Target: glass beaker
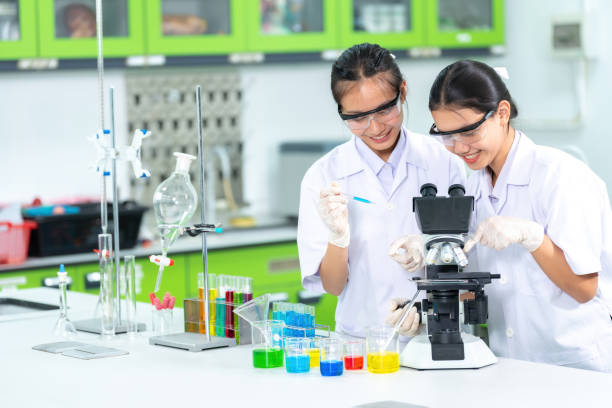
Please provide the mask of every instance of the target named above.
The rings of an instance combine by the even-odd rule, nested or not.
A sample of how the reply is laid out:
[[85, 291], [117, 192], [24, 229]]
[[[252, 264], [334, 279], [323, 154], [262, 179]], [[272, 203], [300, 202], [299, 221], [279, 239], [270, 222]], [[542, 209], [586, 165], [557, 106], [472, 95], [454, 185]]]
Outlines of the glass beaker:
[[173, 321], [173, 309], [167, 309], [153, 310], [152, 313], [152, 330], [155, 335], [165, 335], [171, 333], [172, 329]]
[[343, 346], [341, 341], [336, 338], [325, 338], [320, 340], [320, 371], [322, 376], [338, 376], [343, 374]]
[[305, 373], [310, 371], [310, 349], [311, 339], [300, 337], [284, 337], [285, 363], [285, 368], [288, 373]]
[[399, 336], [393, 332], [393, 328], [382, 326], [375, 326], [367, 329], [366, 345], [367, 351], [367, 370], [373, 373], [391, 373], [399, 370]]
[[358, 370], [363, 369], [364, 363], [364, 343], [363, 339], [354, 339], [349, 340], [344, 340], [344, 368], [347, 370]]
[[257, 321], [251, 322], [253, 353], [253, 367], [258, 368], [274, 368], [283, 366], [282, 332], [285, 325], [283, 321], [268, 320], [263, 321]]

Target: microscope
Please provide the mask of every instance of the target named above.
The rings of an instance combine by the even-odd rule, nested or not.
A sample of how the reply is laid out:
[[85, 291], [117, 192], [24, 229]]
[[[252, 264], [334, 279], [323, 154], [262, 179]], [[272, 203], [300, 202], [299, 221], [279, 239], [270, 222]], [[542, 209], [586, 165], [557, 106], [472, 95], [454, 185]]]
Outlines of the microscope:
[[[481, 338], [461, 331], [461, 323], [473, 325], [486, 323], [488, 312], [487, 297], [484, 292], [484, 286], [501, 275], [484, 272], [463, 272], [469, 261], [462, 249], [468, 232], [474, 205], [474, 197], [465, 195], [465, 188], [459, 184], [450, 185], [447, 197], [438, 197], [436, 185], [427, 183], [420, 187], [421, 197], [413, 197], [413, 208], [419, 228], [425, 235], [425, 278], [414, 278], [419, 291], [426, 291], [427, 297], [420, 302], [421, 321], [426, 327], [426, 332], [414, 337], [407, 345], [400, 355], [400, 364], [407, 367], [425, 369], [478, 368], [496, 363], [497, 359]], [[473, 298], [460, 301], [460, 293], [473, 292]]]

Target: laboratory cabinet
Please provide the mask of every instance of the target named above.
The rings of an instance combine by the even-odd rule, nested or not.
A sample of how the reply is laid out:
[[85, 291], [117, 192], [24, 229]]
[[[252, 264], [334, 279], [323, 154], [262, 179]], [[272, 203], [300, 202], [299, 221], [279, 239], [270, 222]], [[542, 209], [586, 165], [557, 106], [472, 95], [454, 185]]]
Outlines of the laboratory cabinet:
[[408, 49], [414, 47], [421, 47], [425, 45], [425, 14], [427, 1], [423, 0], [347, 0], [339, 2], [339, 28], [340, 44], [343, 49], [362, 42], [377, 43], [383, 47], [391, 49]]
[[338, 2], [334, 0], [252, 0], [247, 2], [246, 12], [248, 33], [247, 40], [248, 51], [259, 52], [315, 52], [338, 48], [337, 21]]
[[504, 41], [504, 0], [437, 0], [435, 1], [427, 1], [426, 18], [426, 30], [427, 44], [442, 48], [475, 48], [496, 45], [502, 45]]
[[0, 60], [11, 60], [36, 57], [37, 53], [37, 40], [36, 11], [35, 2], [32, 0], [0, 0]]
[[[0, 286], [3, 289], [13, 288], [20, 289], [35, 288], [43, 286], [43, 280], [46, 278], [50, 278], [57, 277], [58, 267], [32, 270], [4, 273], [0, 273]], [[70, 286], [70, 290], [76, 290], [78, 286], [74, 277], [72, 277], [72, 282]]]
[[[37, 0], [37, 14], [39, 29], [39, 53], [40, 57], [59, 58], [95, 58], [98, 52], [96, 26], [96, 0]], [[145, 54], [144, 41], [144, 5], [147, 0], [104, 0], [103, 5], [103, 33], [104, 37], [103, 50], [105, 57], [126, 57], [132, 55], [141, 55]]]
[[246, 31], [247, 3], [255, 0], [146, 0], [146, 37], [148, 54], [158, 54], [170, 56], [177, 55], [211, 55], [245, 51], [246, 45]]

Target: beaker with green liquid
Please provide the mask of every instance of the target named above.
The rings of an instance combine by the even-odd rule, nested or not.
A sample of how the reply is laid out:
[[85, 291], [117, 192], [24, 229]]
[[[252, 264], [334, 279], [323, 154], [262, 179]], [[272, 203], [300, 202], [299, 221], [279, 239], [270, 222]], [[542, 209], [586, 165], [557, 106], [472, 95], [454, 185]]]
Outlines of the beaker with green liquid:
[[251, 322], [252, 333], [253, 365], [256, 368], [271, 368], [282, 367], [284, 359], [283, 346], [283, 339], [282, 335], [285, 325], [283, 321], [269, 320], [259, 321]]

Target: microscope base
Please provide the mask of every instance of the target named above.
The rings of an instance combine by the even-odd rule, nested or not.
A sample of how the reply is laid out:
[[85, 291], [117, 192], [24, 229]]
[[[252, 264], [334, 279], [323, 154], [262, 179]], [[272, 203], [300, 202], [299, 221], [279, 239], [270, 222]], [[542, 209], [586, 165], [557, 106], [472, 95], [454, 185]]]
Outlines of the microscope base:
[[464, 346], [465, 359], [461, 360], [440, 360], [436, 361], [432, 360], [432, 353], [431, 344], [426, 334], [419, 335], [413, 338], [406, 346], [400, 355], [400, 365], [421, 370], [430, 369], [449, 369], [478, 368], [490, 365], [497, 362], [497, 358], [480, 338], [463, 332], [461, 335]]

